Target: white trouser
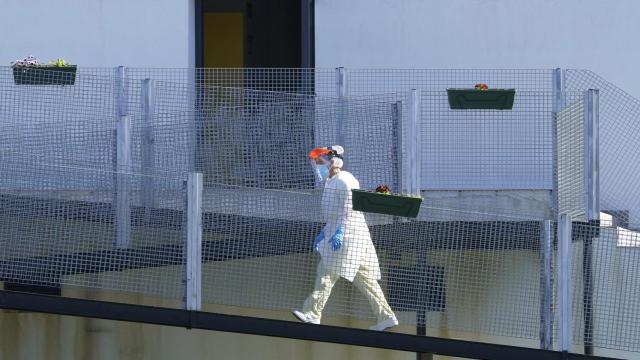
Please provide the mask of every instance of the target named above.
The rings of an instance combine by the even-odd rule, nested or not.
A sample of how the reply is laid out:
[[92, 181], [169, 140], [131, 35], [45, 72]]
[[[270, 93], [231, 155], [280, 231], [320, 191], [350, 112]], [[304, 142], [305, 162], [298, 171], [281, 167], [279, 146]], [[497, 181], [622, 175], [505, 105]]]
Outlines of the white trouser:
[[[369, 271], [363, 264], [354, 279], [353, 283], [365, 296], [369, 302], [373, 311], [379, 322], [395, 316], [387, 302], [377, 280], [371, 276]], [[309, 314], [320, 319], [322, 312], [334, 285], [339, 280], [340, 276], [335, 274], [330, 273], [320, 260], [317, 270], [314, 290], [305, 301], [302, 310], [305, 314]]]

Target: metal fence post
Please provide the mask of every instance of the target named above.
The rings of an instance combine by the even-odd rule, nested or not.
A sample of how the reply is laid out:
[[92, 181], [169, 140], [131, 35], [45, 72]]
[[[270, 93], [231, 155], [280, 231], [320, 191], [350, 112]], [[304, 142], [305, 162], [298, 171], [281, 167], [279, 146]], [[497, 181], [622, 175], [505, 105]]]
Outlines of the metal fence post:
[[421, 102], [420, 96], [421, 92], [417, 89], [413, 89], [410, 91], [409, 102], [409, 122], [407, 132], [408, 171], [409, 193], [412, 195], [421, 196], [421, 154], [420, 143], [421, 133], [420, 129], [421, 123]]
[[202, 253], [202, 202], [203, 180], [202, 173], [191, 172], [188, 175], [187, 186], [186, 219], [185, 267], [184, 276], [184, 308], [187, 310], [201, 310], [201, 275]]
[[393, 158], [395, 163], [394, 172], [395, 188], [403, 192], [407, 189], [406, 185], [404, 183], [405, 179], [403, 175], [404, 168], [403, 167], [403, 153], [402, 155], [403, 143], [402, 139], [403, 135], [403, 122], [402, 113], [403, 101], [399, 101], [392, 103], [393, 125], [392, 140], [394, 149]]
[[588, 89], [585, 94], [584, 127], [584, 136], [585, 146], [584, 144], [585, 158], [584, 174], [585, 184], [585, 213], [587, 221], [599, 220], [599, 214], [600, 210], [599, 205], [599, 91], [594, 89]]
[[[412, 189], [410, 179], [410, 153], [411, 151], [410, 146], [411, 142], [409, 138], [411, 129], [409, 116], [410, 114], [411, 94], [410, 92], [406, 94], [406, 100], [397, 102], [398, 110], [398, 120], [397, 141], [398, 147], [397, 151], [398, 169], [398, 182], [400, 193], [405, 194], [410, 194]], [[404, 109], [405, 103], [408, 108]]]
[[[595, 227], [599, 227], [600, 214], [599, 193], [599, 91], [595, 89], [590, 89], [585, 92], [584, 129], [584, 164], [585, 216], [587, 221]], [[584, 334], [583, 338], [585, 355], [593, 355], [593, 250], [591, 235], [586, 235], [583, 241], [583, 294]]]
[[551, 261], [552, 255], [552, 229], [550, 220], [544, 220], [540, 222], [540, 313], [540, 349], [552, 350], [552, 333], [553, 329], [552, 322], [553, 318], [552, 309], [552, 265]]
[[119, 120], [116, 131], [116, 174], [115, 178], [116, 182], [115, 191], [116, 193], [114, 206], [115, 210], [115, 224], [116, 232], [115, 247], [120, 248], [126, 248], [131, 246], [131, 219], [130, 198], [131, 182], [127, 175], [131, 169], [131, 122], [130, 118], [126, 116], [122, 116]]
[[120, 66], [115, 69], [115, 90], [116, 106], [117, 116], [124, 116], [128, 115], [128, 106], [126, 86], [125, 82], [126, 74], [126, 69], [124, 66]]
[[584, 351], [585, 355], [593, 355], [593, 335], [594, 331], [593, 300], [593, 241], [592, 234], [595, 227], [599, 227], [599, 222], [593, 221], [583, 236], [582, 242], [583, 246], [582, 271], [583, 269], [582, 284], [582, 300], [583, 322], [583, 337]]
[[337, 141], [340, 146], [345, 146], [344, 141], [344, 135], [345, 109], [346, 105], [345, 102], [345, 98], [347, 94], [347, 80], [346, 69], [343, 67], [339, 67], [335, 69], [336, 77], [336, 95], [338, 99], [337, 120], [337, 128], [336, 126], [337, 134]]
[[144, 207], [156, 207], [156, 200], [154, 194], [154, 184], [153, 177], [155, 161], [153, 126], [153, 121], [155, 113], [155, 92], [153, 80], [144, 78], [142, 86], [143, 124], [141, 153], [142, 151], [142, 171], [143, 175], [142, 186], [142, 203]]
[[553, 98], [552, 111], [557, 114], [562, 108], [564, 101], [562, 91], [563, 93], [564, 80], [563, 76], [564, 72], [561, 68], [557, 68], [553, 70], [552, 77], [552, 86]]
[[560, 214], [558, 218], [557, 230], [558, 234], [558, 290], [559, 312], [559, 339], [558, 343], [560, 351], [570, 352], [572, 343], [572, 283], [571, 279], [572, 269], [572, 254], [571, 250], [572, 230], [571, 216], [567, 214]]
[[559, 68], [553, 69], [552, 80], [552, 102], [553, 100], [552, 107], [551, 121], [552, 129], [552, 162], [553, 172], [552, 205], [555, 215], [559, 210], [559, 195], [558, 172], [558, 138], [557, 128], [558, 114], [561, 110], [563, 106], [563, 90], [564, 82], [563, 76], [564, 72]]
[[114, 208], [115, 216], [115, 235], [114, 246], [117, 248], [126, 248], [131, 246], [131, 208], [130, 210], [131, 183], [126, 174], [131, 168], [131, 120], [128, 116], [128, 105], [126, 88], [125, 84], [126, 70], [125, 66], [119, 66], [115, 68], [115, 94], [116, 114], [119, 118], [116, 130], [116, 149], [114, 170], [116, 171], [115, 180]]
[[189, 159], [188, 171], [204, 172], [202, 164], [200, 160], [200, 156], [201, 138], [204, 118], [202, 114], [201, 98], [203, 95], [203, 87], [204, 77], [202, 73], [203, 69], [189, 69], [188, 74], [188, 86], [194, 90], [189, 92], [189, 103], [191, 104], [193, 111], [193, 124], [192, 133], [190, 138]]

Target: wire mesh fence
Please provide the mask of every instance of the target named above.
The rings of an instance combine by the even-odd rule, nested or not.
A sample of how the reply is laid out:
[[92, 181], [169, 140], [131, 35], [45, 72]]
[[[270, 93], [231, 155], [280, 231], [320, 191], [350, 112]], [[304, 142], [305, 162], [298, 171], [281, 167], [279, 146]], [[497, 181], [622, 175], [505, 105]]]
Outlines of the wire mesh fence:
[[[60, 129], [66, 124], [74, 125], [67, 131], [73, 131], [81, 125], [91, 126], [96, 123], [104, 121], [104, 117], [115, 113], [113, 76], [102, 76], [92, 73], [85, 73], [81, 72], [76, 75], [74, 85], [16, 85], [11, 67], [0, 67], [0, 83], [3, 99], [3, 105], [0, 109], [0, 115], [5, 119], [16, 122], [33, 121], [37, 120], [42, 124], [56, 124]], [[32, 76], [33, 80], [54, 76], [58, 72], [47, 70]]]
[[540, 91], [534, 92], [520, 91], [516, 92], [516, 99], [512, 110], [450, 110], [447, 93], [443, 91], [424, 91], [422, 95], [422, 171], [421, 177], [423, 189], [440, 190], [527, 189], [552, 190], [553, 160], [552, 108], [554, 93]]
[[405, 91], [411, 89], [417, 89], [425, 91], [442, 91], [448, 88], [473, 88], [476, 83], [486, 83], [492, 88], [515, 88], [519, 91], [552, 91], [552, 81], [553, 69], [535, 69], [531, 70], [523, 69], [346, 69], [346, 78], [347, 88], [346, 95], [352, 96], [381, 93]]
[[[493, 88], [515, 88], [525, 91], [552, 91], [553, 69], [363, 69], [341, 68], [332, 69], [326, 68], [232, 68], [228, 69], [216, 68], [127, 68], [123, 69], [125, 78], [138, 81], [148, 78], [169, 83], [192, 84], [196, 87], [229, 87], [246, 89], [333, 97], [338, 95], [339, 74], [343, 73], [346, 78], [346, 96], [357, 96], [401, 92], [414, 88], [429, 91], [437, 91], [449, 88], [468, 88], [479, 82], [486, 83]], [[115, 68], [79, 68], [78, 74], [86, 73], [102, 76], [113, 76]]]
[[[0, 270], [3, 281], [45, 286], [71, 285], [175, 297], [181, 295], [181, 281], [184, 239], [183, 232], [183, 217], [185, 202], [183, 177], [164, 174], [154, 179], [161, 200], [156, 208], [144, 207], [142, 200], [142, 176], [132, 173], [118, 174], [100, 169], [81, 168], [63, 163], [40, 162], [32, 157], [24, 156], [20, 158], [3, 154], [1, 163], [0, 230]], [[130, 232], [127, 240], [131, 245], [126, 248], [117, 248], [117, 213], [113, 178], [117, 175], [121, 181], [129, 184], [129, 219]], [[96, 185], [94, 189], [78, 190], [78, 184], [85, 185], [89, 183]]]
[[[489, 82], [492, 87], [518, 87], [518, 99], [515, 110], [507, 112], [450, 111], [442, 94], [424, 92], [422, 109], [423, 153], [421, 166], [425, 189], [498, 189], [513, 188], [550, 189], [549, 153], [551, 149], [549, 132], [551, 97], [550, 92], [543, 96], [527, 95], [527, 91], [549, 91], [551, 70], [392, 70], [342, 69], [135, 69], [79, 69], [75, 85], [59, 87], [13, 86], [10, 68], [5, 68], [2, 84], [16, 96], [15, 101], [33, 101], [46, 107], [47, 102], [40, 99], [38, 92], [61, 108], [50, 108], [53, 113], [64, 114], [68, 129], [61, 129], [67, 134], [80, 128], [104, 126], [104, 114], [114, 114], [110, 121], [116, 122], [118, 114], [144, 118], [144, 102], [151, 101], [147, 112], [162, 114], [177, 112], [194, 112], [194, 121], [204, 123], [204, 144], [229, 129], [209, 128], [211, 112], [235, 106], [245, 114], [252, 112], [256, 117], [293, 116], [308, 118], [314, 107], [302, 97], [314, 94], [324, 97], [335, 97], [337, 93], [353, 98], [372, 96], [389, 103], [401, 101], [401, 105], [390, 109], [403, 116], [408, 116], [407, 90], [414, 88], [430, 91], [441, 91], [448, 87], [468, 87], [479, 81]], [[44, 118], [29, 104], [25, 115], [14, 111], [9, 113], [18, 124], [31, 116]], [[329, 114], [338, 119], [345, 116], [340, 109], [341, 103]], [[276, 104], [278, 98], [297, 105]], [[277, 121], [281, 128], [291, 121]], [[448, 140], [444, 133], [458, 138]], [[297, 126], [309, 126], [297, 120]], [[88, 102], [95, 106], [79, 107]], [[274, 114], [275, 108], [285, 114]], [[145, 79], [154, 79], [146, 86]], [[532, 136], [523, 135], [529, 129]], [[340, 73], [345, 77], [340, 84]], [[512, 170], [523, 175], [517, 177]], [[101, 154], [113, 154], [102, 150]]]
[[[385, 301], [401, 323], [462, 332], [536, 341], [540, 338], [543, 296], [540, 276], [546, 269], [541, 258], [541, 218], [531, 213], [485, 212], [439, 207], [436, 199], [424, 199], [417, 219], [354, 211], [350, 192], [319, 188], [306, 155], [312, 147], [339, 144], [345, 147], [344, 172], [352, 172], [362, 189], [372, 190], [379, 184], [389, 185], [395, 194], [406, 193], [407, 168], [415, 167], [409, 146], [419, 128], [421, 190], [552, 190], [557, 180], [559, 211], [579, 216], [584, 207], [583, 126], [583, 90], [588, 87], [601, 87], [601, 207], [615, 216], [617, 228], [574, 224], [574, 234], [598, 234], [590, 238], [574, 237], [574, 286], [574, 343], [637, 352], [637, 314], [632, 305], [636, 293], [634, 255], [640, 237], [634, 233], [634, 118], [638, 102], [587, 71], [566, 71], [565, 92], [552, 92], [552, 70], [522, 70], [203, 69], [78, 69], [73, 85], [16, 85], [11, 68], [1, 68], [0, 181], [0, 271], [5, 281], [85, 286], [174, 297], [183, 295], [182, 272], [185, 265], [185, 174], [194, 170], [204, 173], [202, 264], [204, 302], [234, 307], [285, 310], [302, 307], [315, 285], [319, 262], [332, 267], [324, 255], [335, 253], [330, 242], [336, 230], [324, 227], [346, 217], [344, 251], [350, 238], [359, 238], [344, 261], [369, 265], [360, 282], [337, 281], [323, 314], [376, 321], [385, 311], [379, 296], [372, 303], [359, 289], [379, 283]], [[469, 86], [477, 82], [517, 89], [513, 110], [450, 110], [444, 89]], [[118, 131], [124, 115], [130, 120], [130, 163], [119, 163]], [[120, 202], [124, 188], [130, 209], [131, 236], [122, 245]], [[325, 232], [320, 253], [313, 251], [313, 241], [323, 228]], [[413, 112], [412, 88], [418, 89], [419, 111]], [[341, 203], [344, 210], [327, 210], [326, 203]], [[562, 105], [554, 115], [554, 102], [560, 96]]]
[[557, 166], [556, 170], [558, 213], [570, 214], [575, 219], [585, 221], [585, 195], [586, 187], [584, 175], [585, 169], [584, 108], [584, 92], [565, 92], [566, 96], [564, 100], [566, 106], [557, 113], [555, 118], [556, 140], [557, 152], [556, 156]]
[[[402, 324], [420, 323], [428, 327], [535, 339], [539, 331], [539, 257], [540, 223], [533, 219], [450, 210], [423, 206], [416, 220], [404, 220], [398, 217], [354, 211], [350, 201], [343, 207], [344, 198], [352, 195], [326, 187], [322, 193], [306, 193], [271, 190], [255, 190], [222, 186], [212, 190], [218, 195], [205, 198], [204, 208], [213, 211], [205, 216], [204, 237], [210, 241], [204, 245], [203, 257], [211, 262], [204, 264], [203, 295], [207, 302], [232, 306], [278, 310], [299, 309], [319, 314], [323, 306], [316, 304], [305, 309], [303, 305], [314, 289], [318, 263], [348, 277], [365, 268], [379, 276], [385, 299], [371, 302], [357, 287], [345, 280], [337, 281], [322, 316], [347, 316], [373, 321], [379, 320], [377, 307], [386, 300]], [[330, 240], [339, 217], [345, 220], [344, 250], [332, 250]], [[324, 229], [325, 236], [319, 244], [319, 251], [313, 252], [314, 239]]]
[[617, 226], [596, 226], [583, 223], [574, 223], [573, 228], [573, 305], [573, 336], [574, 344], [593, 349], [613, 349], [634, 352], [640, 351], [640, 332], [637, 325], [640, 320], [640, 312], [636, 306], [639, 288], [637, 263], [639, 259], [640, 232]]
[[616, 221], [624, 226], [630, 223], [640, 223], [640, 200], [636, 191], [640, 185], [638, 177], [638, 163], [635, 159], [640, 148], [639, 137], [640, 129], [637, 125], [637, 120], [640, 116], [640, 101], [599, 76], [588, 70], [566, 70], [564, 75], [565, 81], [565, 88], [572, 91], [577, 90], [598, 89], [600, 94], [599, 128], [600, 166], [600, 206], [603, 211], [613, 214]]

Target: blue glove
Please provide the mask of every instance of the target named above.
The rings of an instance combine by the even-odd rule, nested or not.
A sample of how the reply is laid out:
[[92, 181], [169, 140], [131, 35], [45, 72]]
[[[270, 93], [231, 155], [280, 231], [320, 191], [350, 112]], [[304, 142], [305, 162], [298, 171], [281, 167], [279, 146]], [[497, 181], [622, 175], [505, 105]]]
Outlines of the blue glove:
[[341, 246], [344, 239], [345, 231], [345, 227], [343, 226], [339, 226], [333, 236], [331, 237], [330, 242], [332, 246], [333, 251], [337, 251]]
[[313, 242], [313, 250], [317, 252], [318, 250], [319, 252], [319, 244], [324, 238], [324, 230], [321, 230], [321, 231], [315, 238]]

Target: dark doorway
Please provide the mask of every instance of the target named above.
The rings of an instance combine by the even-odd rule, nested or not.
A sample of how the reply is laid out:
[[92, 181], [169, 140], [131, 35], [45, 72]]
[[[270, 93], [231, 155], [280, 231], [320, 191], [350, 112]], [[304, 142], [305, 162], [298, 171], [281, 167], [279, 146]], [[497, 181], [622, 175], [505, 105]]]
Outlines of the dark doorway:
[[313, 0], [250, 0], [246, 1], [230, 0], [196, 0], [196, 62], [198, 67], [290, 68], [305, 67], [313, 67]]
[[246, 2], [246, 11], [245, 15], [247, 32], [246, 37], [246, 67], [267, 67], [288, 68], [301, 66], [301, 19], [300, 0], [254, 0]]
[[[196, 0], [196, 66], [208, 68], [243, 68], [243, 70], [219, 72], [207, 72], [201, 82], [207, 86], [229, 87], [295, 93], [314, 94], [313, 75], [308, 72], [290, 71], [291, 68], [314, 68], [314, 0]], [[266, 70], [253, 70], [259, 68]]]

